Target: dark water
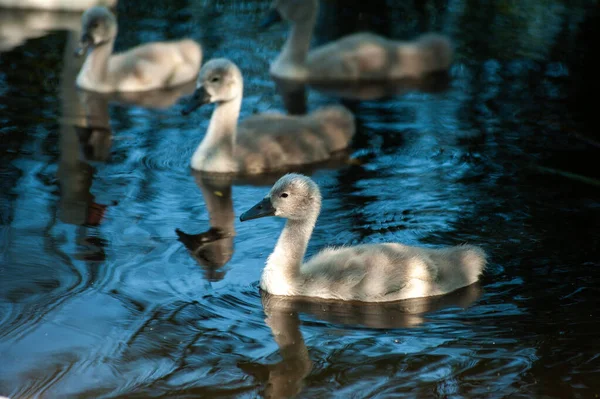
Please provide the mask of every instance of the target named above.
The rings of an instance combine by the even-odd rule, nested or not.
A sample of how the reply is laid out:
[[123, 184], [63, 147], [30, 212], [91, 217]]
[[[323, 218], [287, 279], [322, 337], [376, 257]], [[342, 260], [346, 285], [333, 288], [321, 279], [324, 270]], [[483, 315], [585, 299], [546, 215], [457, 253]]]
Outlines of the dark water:
[[[293, 302], [260, 295], [257, 282], [283, 222], [273, 219], [240, 224], [236, 217], [264, 195], [269, 187], [208, 180], [192, 175], [187, 163], [207, 127], [210, 108], [182, 118], [179, 96], [190, 88], [136, 98], [110, 99], [76, 92], [72, 84], [79, 64], [70, 56], [79, 15], [43, 15], [0, 11], [0, 133], [1, 145], [0, 172], [0, 394], [15, 398], [288, 397], [295, 395], [306, 398], [485, 397], [591, 398], [600, 396], [599, 244], [600, 190], [600, 140], [597, 129], [598, 80], [595, 47], [600, 22], [597, 2], [524, 1], [520, 2], [428, 1], [421, 3], [325, 1], [315, 40], [319, 43], [362, 28], [405, 39], [427, 30], [446, 32], [456, 41], [457, 55], [446, 90], [426, 83], [383, 100], [342, 99], [355, 114], [359, 127], [352, 150], [355, 162], [313, 173], [326, 198], [308, 254], [331, 244], [394, 241], [429, 246], [476, 242], [489, 252], [491, 263], [480, 283], [444, 297], [381, 305]], [[257, 27], [268, 1], [195, 1], [159, 2], [125, 1], [118, 5], [120, 33], [116, 48], [126, 48], [143, 41], [191, 36], [204, 44], [206, 59], [224, 55], [240, 65], [246, 78], [242, 116], [285, 107], [266, 71], [286, 35], [284, 25], [259, 34]], [[307, 109], [340, 100], [310, 89]], [[31, 21], [49, 21], [42, 30], [31, 31]]]

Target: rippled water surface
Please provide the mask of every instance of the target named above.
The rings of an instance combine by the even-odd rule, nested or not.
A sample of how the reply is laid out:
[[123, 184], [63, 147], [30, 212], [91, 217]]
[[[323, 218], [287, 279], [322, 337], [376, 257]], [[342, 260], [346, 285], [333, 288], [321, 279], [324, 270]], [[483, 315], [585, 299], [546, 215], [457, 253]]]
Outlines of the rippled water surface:
[[[600, 139], [597, 128], [598, 77], [594, 43], [600, 24], [597, 2], [524, 1], [520, 2], [429, 1], [419, 2], [324, 0], [314, 42], [319, 43], [365, 28], [403, 40], [429, 30], [445, 32], [455, 40], [457, 53], [449, 78], [386, 88], [387, 97], [330, 94], [308, 88], [306, 108], [341, 102], [355, 113], [358, 125], [350, 162], [313, 172], [324, 196], [323, 209], [309, 247], [309, 256], [325, 246], [391, 241], [427, 246], [475, 243], [489, 251], [490, 264], [480, 283], [443, 297], [381, 305], [297, 302], [266, 296], [258, 290], [259, 275], [283, 224], [279, 219], [264, 219], [240, 224], [237, 217], [265, 194], [273, 180], [261, 182], [214, 181], [192, 174], [187, 163], [209, 124], [210, 106], [183, 118], [181, 96], [190, 94], [193, 86], [151, 95], [110, 98], [75, 91], [73, 81], [81, 62], [71, 56], [78, 35], [79, 15], [0, 10], [0, 394], [13, 398], [105, 398], [302, 397], [306, 398], [489, 397], [591, 398], [600, 396], [600, 250], [600, 167]], [[120, 27], [117, 50], [142, 42], [191, 36], [203, 44], [206, 58], [227, 57], [239, 64], [246, 78], [242, 117], [295, 103], [268, 77], [268, 66], [285, 39], [285, 25], [262, 32], [257, 28], [269, 1], [180, 0], [167, 2], [121, 1], [117, 8]]]

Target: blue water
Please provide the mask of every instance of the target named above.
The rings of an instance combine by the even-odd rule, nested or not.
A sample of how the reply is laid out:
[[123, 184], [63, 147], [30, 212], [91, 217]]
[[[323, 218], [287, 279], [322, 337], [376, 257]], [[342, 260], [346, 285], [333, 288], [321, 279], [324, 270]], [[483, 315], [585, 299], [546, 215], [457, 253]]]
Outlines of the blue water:
[[[40, 13], [0, 10], [0, 394], [15, 398], [282, 397], [322, 398], [489, 397], [591, 398], [600, 395], [599, 314], [600, 248], [599, 136], [596, 129], [597, 75], [590, 38], [596, 37], [600, 16], [595, 2], [528, 1], [524, 3], [437, 1], [416, 8], [412, 3], [325, 1], [314, 41], [320, 43], [364, 28], [405, 40], [430, 29], [451, 35], [458, 49], [448, 82], [398, 87], [397, 94], [363, 100], [307, 89], [301, 109], [339, 102], [353, 111], [359, 127], [351, 150], [353, 161], [313, 172], [325, 200], [309, 249], [309, 256], [326, 246], [391, 241], [427, 246], [478, 243], [489, 253], [490, 264], [480, 283], [444, 297], [381, 305], [293, 302], [262, 295], [257, 286], [261, 270], [281, 230], [282, 220], [270, 218], [240, 224], [238, 216], [265, 195], [273, 179], [260, 184], [207, 180], [190, 172], [189, 160], [209, 124], [210, 106], [183, 118], [183, 99], [194, 87], [131, 98], [106, 98], [76, 91], [73, 82], [80, 61], [72, 57], [79, 14], [50, 14], [48, 27], [32, 30], [30, 20], [41, 20]], [[269, 1], [197, 1], [150, 4], [140, 1], [122, 1], [117, 8], [120, 27], [117, 50], [143, 42], [189, 36], [203, 44], [206, 59], [225, 56], [238, 64], [246, 77], [242, 117], [288, 106], [268, 74], [268, 66], [282, 45], [287, 29], [284, 25], [261, 32], [257, 27]]]

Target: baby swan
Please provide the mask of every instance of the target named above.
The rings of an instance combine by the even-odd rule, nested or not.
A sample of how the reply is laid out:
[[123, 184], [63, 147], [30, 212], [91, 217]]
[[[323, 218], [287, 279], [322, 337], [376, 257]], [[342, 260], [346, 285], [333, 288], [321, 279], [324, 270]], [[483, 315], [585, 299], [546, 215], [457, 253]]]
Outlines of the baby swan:
[[271, 113], [252, 116], [237, 125], [243, 94], [243, 79], [239, 68], [228, 59], [214, 59], [205, 63], [199, 73], [196, 92], [182, 113], [187, 114], [205, 103], [216, 103], [206, 134], [192, 157], [191, 166], [195, 170], [214, 173], [231, 173], [249, 175], [287, 169], [303, 165], [326, 161], [335, 153], [347, 148], [355, 131], [354, 117], [346, 108], [339, 106], [330, 106], [319, 109], [308, 115], [296, 116]]
[[410, 42], [393, 41], [371, 33], [359, 33], [350, 35], [322, 46], [309, 52], [310, 43], [319, 8], [319, 0], [273, 0], [271, 13], [262, 26], [267, 26], [283, 18], [290, 23], [291, 29], [286, 42], [280, 54], [272, 64], [270, 70], [271, 74], [277, 78], [309, 81], [313, 82], [377, 80], [389, 80], [409, 78], [418, 78], [433, 72], [447, 70], [452, 62], [453, 49], [448, 39], [442, 35], [431, 33], [425, 34]]
[[486, 255], [480, 247], [466, 245], [437, 249], [411, 247], [397, 243], [369, 244], [347, 247], [326, 249], [313, 257], [306, 263], [302, 264], [306, 249], [321, 207], [321, 196], [318, 186], [308, 177], [297, 174], [287, 174], [278, 180], [265, 198], [240, 216], [240, 220], [244, 221], [267, 216], [279, 216], [288, 220], [273, 252], [269, 257], [261, 277], [260, 288], [275, 295], [315, 297], [326, 299], [369, 302], [383, 302], [445, 294], [477, 281], [486, 263]]
[[159, 42], [144, 44], [122, 53], [112, 54], [114, 44], [117, 34], [117, 24], [115, 16], [105, 7], [99, 6], [88, 9], [82, 16], [82, 34], [79, 48], [75, 55], [82, 55], [88, 52], [87, 57], [76, 79], [77, 86], [83, 89], [99, 92], [124, 92], [143, 91], [176, 86], [192, 80], [196, 77], [201, 63], [202, 54], [200, 46], [194, 41], [189, 39], [173, 42]]

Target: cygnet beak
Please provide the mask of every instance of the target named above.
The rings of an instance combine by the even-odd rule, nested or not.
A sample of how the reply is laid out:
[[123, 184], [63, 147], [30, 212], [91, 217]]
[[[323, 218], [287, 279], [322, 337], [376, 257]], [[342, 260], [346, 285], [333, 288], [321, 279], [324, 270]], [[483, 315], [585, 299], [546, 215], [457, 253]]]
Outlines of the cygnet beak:
[[262, 21], [260, 25], [261, 30], [262, 29], [266, 29], [271, 26], [278, 22], [282, 21], [282, 18], [280, 14], [276, 8], [271, 8], [268, 13]]
[[90, 46], [93, 45], [93, 39], [91, 35], [87, 33], [84, 33], [81, 37], [79, 45], [77, 49], [75, 50], [74, 55], [78, 57], [79, 57], [85, 54]]
[[273, 206], [269, 197], [265, 197], [261, 201], [251, 208], [245, 212], [240, 216], [240, 221], [244, 221], [270, 216], [275, 216], [275, 209]]
[[199, 86], [195, 91], [184, 107], [185, 108], [181, 111], [182, 115], [187, 115], [203, 105], [207, 104], [211, 102], [211, 98], [209, 93], [204, 89], [204, 86]]

